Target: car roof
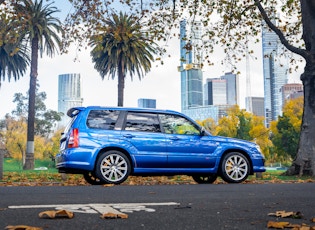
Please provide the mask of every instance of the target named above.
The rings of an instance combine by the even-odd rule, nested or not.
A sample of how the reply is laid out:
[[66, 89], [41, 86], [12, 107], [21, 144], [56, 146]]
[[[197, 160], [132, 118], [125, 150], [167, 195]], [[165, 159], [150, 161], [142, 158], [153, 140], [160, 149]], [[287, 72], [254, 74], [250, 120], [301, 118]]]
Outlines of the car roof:
[[71, 117], [76, 116], [80, 111], [100, 109], [105, 110], [103, 109], [112, 110], [128, 111], [139, 112], [143, 112], [162, 113], [167, 113], [183, 115], [182, 113], [172, 110], [167, 110], [150, 108], [146, 108], [128, 107], [116, 107], [98, 106], [89, 106], [85, 107], [74, 107], [69, 109], [67, 113], [68, 116]]

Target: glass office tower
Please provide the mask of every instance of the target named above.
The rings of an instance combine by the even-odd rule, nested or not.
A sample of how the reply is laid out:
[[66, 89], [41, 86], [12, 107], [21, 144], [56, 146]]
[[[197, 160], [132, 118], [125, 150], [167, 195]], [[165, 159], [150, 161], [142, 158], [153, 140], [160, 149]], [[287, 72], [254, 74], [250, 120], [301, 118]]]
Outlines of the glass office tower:
[[83, 100], [82, 95], [81, 97], [82, 87], [81, 78], [80, 74], [61, 74], [60, 76], [59, 74], [58, 89], [58, 112], [60, 112], [64, 113], [64, 115], [59, 123], [58, 127], [64, 126], [66, 125], [69, 119], [67, 115], [66, 114], [68, 110], [69, 109], [73, 107], [80, 106], [82, 106]]
[[181, 59], [179, 69], [181, 73], [181, 107], [182, 111], [189, 109], [191, 107], [197, 107], [203, 105], [203, 99], [202, 84], [203, 78], [201, 69], [202, 65], [202, 52], [197, 48], [201, 47], [201, 39], [202, 27], [201, 23], [197, 22], [190, 26], [190, 30], [187, 30], [187, 24], [186, 20], [182, 20], [180, 24], [180, 53]]
[[267, 27], [265, 23], [263, 23], [262, 32], [262, 43], [263, 65], [264, 87], [264, 95], [265, 101], [264, 105], [265, 109], [265, 123], [266, 127], [269, 127], [272, 120], [277, 120], [278, 116], [282, 114], [282, 98], [281, 87], [288, 82], [287, 72], [288, 68], [288, 64], [286, 59], [281, 57], [280, 55], [283, 51], [283, 46], [280, 41], [277, 35]]

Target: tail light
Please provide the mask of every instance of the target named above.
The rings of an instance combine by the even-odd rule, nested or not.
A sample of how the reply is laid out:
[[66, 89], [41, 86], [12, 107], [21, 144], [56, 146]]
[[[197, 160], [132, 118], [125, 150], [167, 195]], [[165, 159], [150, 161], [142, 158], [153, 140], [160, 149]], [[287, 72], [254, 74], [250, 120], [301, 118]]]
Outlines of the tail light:
[[73, 130], [71, 131], [68, 143], [68, 148], [75, 148], [79, 146], [79, 131], [76, 127], [75, 129], [71, 129]]

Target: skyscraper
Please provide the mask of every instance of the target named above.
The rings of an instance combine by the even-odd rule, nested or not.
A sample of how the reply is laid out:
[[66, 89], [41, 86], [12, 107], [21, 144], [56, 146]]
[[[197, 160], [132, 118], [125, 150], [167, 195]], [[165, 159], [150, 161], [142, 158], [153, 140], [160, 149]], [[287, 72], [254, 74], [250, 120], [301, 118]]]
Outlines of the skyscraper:
[[226, 105], [227, 103], [227, 83], [226, 79], [214, 78], [212, 79], [207, 79], [207, 81], [205, 85], [204, 96], [205, 94], [205, 105]]
[[265, 23], [263, 23], [262, 28], [262, 44], [263, 64], [264, 86], [264, 95], [265, 101], [264, 105], [265, 109], [265, 123], [266, 127], [269, 127], [271, 120], [277, 120], [278, 116], [282, 114], [282, 98], [281, 87], [287, 83], [287, 76], [288, 64], [286, 59], [280, 57], [280, 53], [283, 51], [283, 47], [281, 44], [277, 35], [267, 27]]
[[189, 109], [190, 107], [203, 106], [203, 99], [202, 84], [203, 78], [201, 69], [202, 65], [202, 53], [199, 49], [201, 46], [202, 41], [201, 40], [202, 26], [200, 22], [193, 22], [193, 24], [188, 31], [187, 26], [186, 20], [182, 20], [180, 24], [180, 53], [181, 59], [179, 69], [181, 73], [181, 105], [182, 111]]
[[64, 113], [64, 115], [59, 123], [59, 127], [64, 126], [68, 123], [68, 118], [66, 114], [68, 110], [69, 109], [73, 107], [80, 106], [82, 106], [83, 99], [81, 95], [82, 89], [81, 79], [80, 74], [61, 74], [60, 76], [59, 74], [58, 89], [58, 112], [60, 112]]
[[230, 72], [228, 72], [224, 74], [226, 75], [221, 76], [221, 80], [222, 79], [226, 80], [226, 89], [227, 103], [225, 104], [231, 105], [235, 105], [239, 104], [239, 76]]
[[156, 108], [156, 101], [155, 99], [151, 99], [142, 98], [138, 99], [138, 107], [143, 108]]
[[262, 97], [247, 97], [245, 98], [246, 104], [246, 108], [251, 108], [251, 111], [247, 110], [247, 111], [251, 112], [257, 116], [265, 116], [264, 111], [264, 98]]

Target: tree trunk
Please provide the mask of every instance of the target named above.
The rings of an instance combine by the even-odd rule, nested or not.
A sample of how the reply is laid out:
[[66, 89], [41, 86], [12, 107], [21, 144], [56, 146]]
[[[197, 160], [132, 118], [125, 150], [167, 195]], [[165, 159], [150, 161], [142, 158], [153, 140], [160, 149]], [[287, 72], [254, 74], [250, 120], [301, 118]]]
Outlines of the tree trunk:
[[308, 71], [306, 67], [306, 71], [302, 74], [301, 79], [303, 83], [304, 89], [304, 103], [303, 114], [299, 144], [297, 155], [292, 165], [286, 173], [288, 175], [297, 175], [301, 176], [305, 174], [315, 176], [315, 62]]
[[4, 179], [3, 178], [3, 167], [4, 155], [4, 151], [2, 150], [0, 150], [0, 180]]
[[302, 120], [300, 137], [299, 142], [299, 146], [296, 157], [291, 166], [286, 173], [288, 175], [298, 175], [302, 176], [304, 174], [315, 176], [315, 25], [315, 0], [301, 0], [301, 6], [303, 30], [303, 35], [302, 37], [305, 42], [305, 46], [307, 55], [302, 56], [306, 59], [306, 65], [304, 71], [305, 72], [301, 75], [301, 79], [303, 83], [304, 91], [304, 99], [303, 116]]
[[125, 73], [124, 69], [123, 65], [124, 66], [123, 62], [119, 65], [118, 70], [118, 105], [119, 107], [123, 107], [124, 95], [125, 78]]
[[36, 37], [32, 39], [32, 43], [31, 66], [30, 80], [29, 97], [28, 115], [27, 136], [27, 141], [26, 154], [25, 163], [23, 169], [26, 170], [34, 169], [34, 137], [35, 115], [35, 102], [36, 84], [38, 73], [37, 74], [38, 66], [38, 43], [39, 41], [37, 37]]

